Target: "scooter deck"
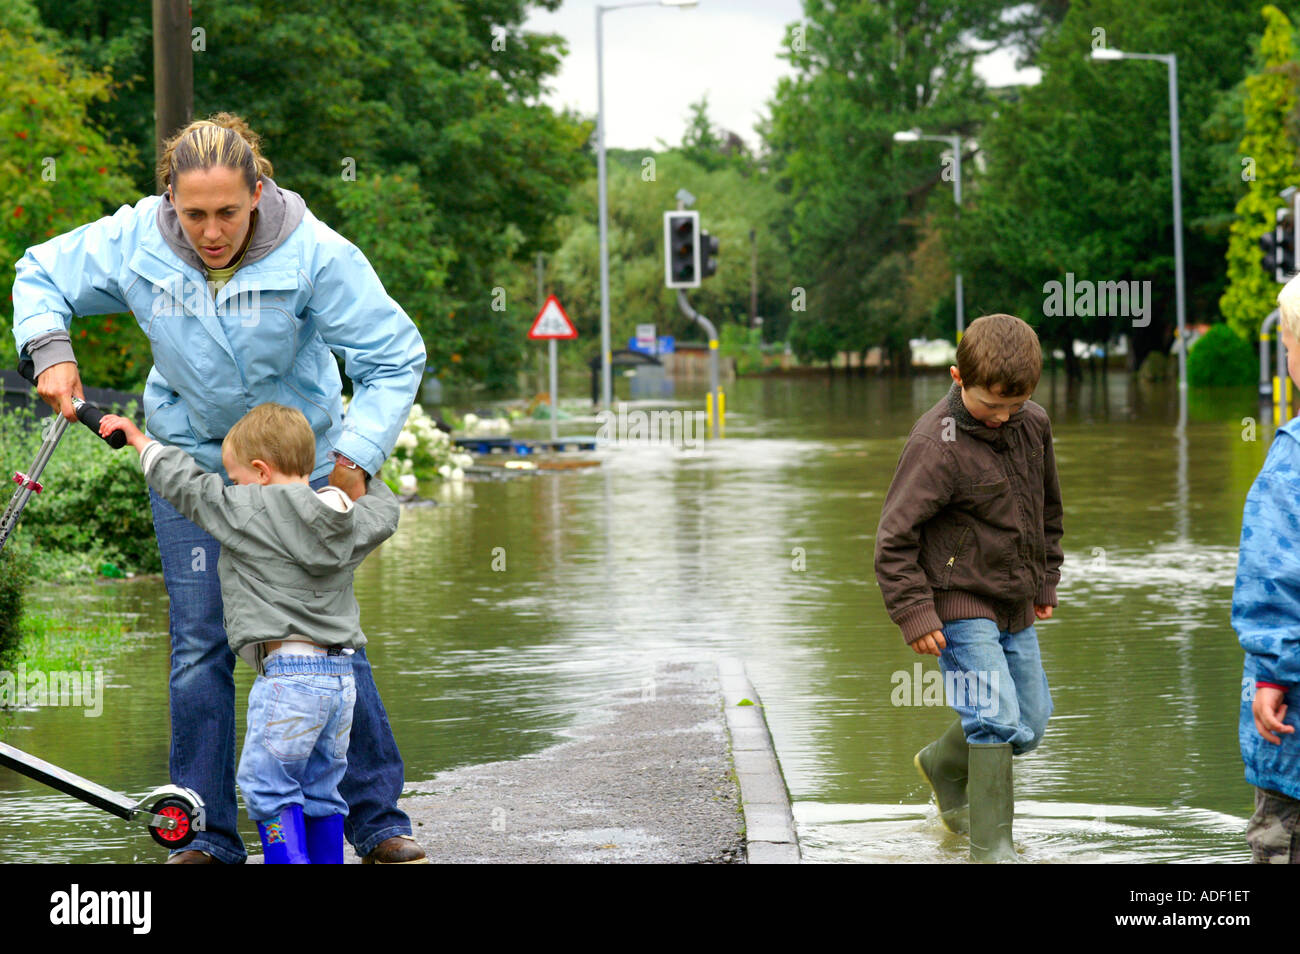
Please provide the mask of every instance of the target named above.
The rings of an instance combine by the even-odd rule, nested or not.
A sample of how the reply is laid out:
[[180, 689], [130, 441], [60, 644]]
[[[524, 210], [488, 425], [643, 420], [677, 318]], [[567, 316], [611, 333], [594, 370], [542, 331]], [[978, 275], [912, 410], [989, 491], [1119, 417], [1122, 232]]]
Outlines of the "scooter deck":
[[137, 803], [123, 795], [96, 783], [22, 751], [0, 741], [0, 764], [28, 777], [126, 820], [132, 819], [137, 810]]

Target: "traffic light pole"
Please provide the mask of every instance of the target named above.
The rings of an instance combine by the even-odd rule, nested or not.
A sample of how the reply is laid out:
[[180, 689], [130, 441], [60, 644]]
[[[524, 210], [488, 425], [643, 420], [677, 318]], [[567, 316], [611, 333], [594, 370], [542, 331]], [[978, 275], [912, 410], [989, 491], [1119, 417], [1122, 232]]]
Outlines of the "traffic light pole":
[[720, 400], [718, 350], [717, 332], [713, 324], [704, 316], [695, 311], [689, 302], [684, 290], [678, 288], [678, 303], [685, 315], [702, 326], [707, 336], [710, 361], [710, 418], [709, 425], [711, 434], [721, 434], [720, 425]]

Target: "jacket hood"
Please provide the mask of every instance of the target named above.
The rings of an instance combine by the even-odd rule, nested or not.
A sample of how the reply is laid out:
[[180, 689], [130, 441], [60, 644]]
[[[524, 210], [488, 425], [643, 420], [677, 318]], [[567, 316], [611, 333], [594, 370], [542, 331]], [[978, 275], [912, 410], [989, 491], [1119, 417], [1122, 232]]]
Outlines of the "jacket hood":
[[[301, 222], [306, 210], [305, 200], [297, 193], [280, 188], [268, 176], [261, 176], [262, 194], [251, 220], [250, 227], [253, 233], [240, 267], [251, 264], [268, 255], [288, 238]], [[207, 274], [207, 267], [184, 233], [179, 221], [179, 217], [167, 193], [163, 193], [157, 207], [156, 220], [159, 231], [169, 246], [183, 261], [197, 269], [202, 274]]]
[[358, 538], [355, 525], [356, 512], [353, 506], [342, 512], [336, 509], [314, 489], [304, 483], [262, 486], [262, 501], [285, 546], [291, 549], [293, 562], [306, 573], [313, 576], [329, 576], [338, 572], [340, 567], [351, 562], [355, 548], [367, 546], [368, 541]]

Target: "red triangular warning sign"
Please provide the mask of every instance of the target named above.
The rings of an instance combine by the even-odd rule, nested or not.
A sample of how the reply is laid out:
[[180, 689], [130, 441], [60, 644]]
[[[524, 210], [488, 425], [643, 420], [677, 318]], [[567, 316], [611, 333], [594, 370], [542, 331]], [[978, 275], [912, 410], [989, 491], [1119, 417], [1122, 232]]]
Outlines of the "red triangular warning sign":
[[572, 339], [578, 337], [578, 333], [556, 297], [552, 294], [547, 299], [535, 320], [528, 334], [529, 339]]

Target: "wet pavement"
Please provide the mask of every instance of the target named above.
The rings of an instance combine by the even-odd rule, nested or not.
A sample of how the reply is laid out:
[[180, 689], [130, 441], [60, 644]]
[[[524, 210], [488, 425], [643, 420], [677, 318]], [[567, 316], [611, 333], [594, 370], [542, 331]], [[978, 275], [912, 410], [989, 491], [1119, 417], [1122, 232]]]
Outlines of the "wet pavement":
[[527, 757], [465, 767], [441, 773], [429, 781], [409, 786], [400, 806], [412, 817], [415, 836], [433, 863], [737, 863], [745, 860], [743, 823], [716, 665], [665, 662], [641, 687], [615, 695], [570, 732], [574, 738]]

